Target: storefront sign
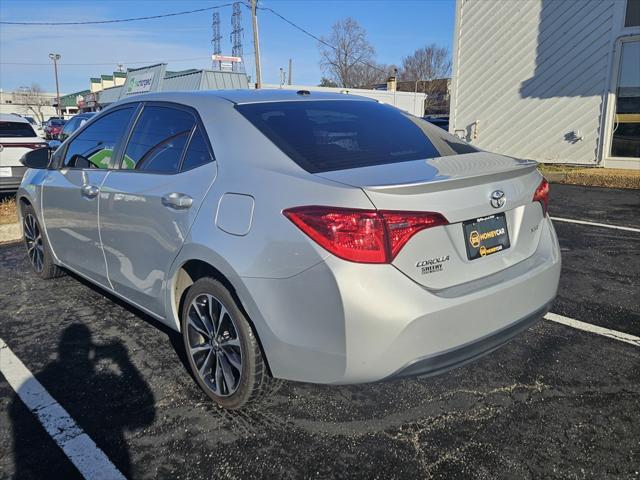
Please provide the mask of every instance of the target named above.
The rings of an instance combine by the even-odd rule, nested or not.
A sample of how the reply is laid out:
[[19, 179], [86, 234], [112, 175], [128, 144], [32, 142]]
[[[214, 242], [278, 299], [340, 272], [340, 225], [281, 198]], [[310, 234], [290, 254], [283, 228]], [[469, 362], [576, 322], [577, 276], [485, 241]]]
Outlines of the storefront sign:
[[152, 86], [154, 77], [155, 75], [155, 71], [143, 72], [145, 73], [135, 74], [131, 75], [127, 81], [126, 88], [126, 95], [131, 95], [140, 93], [144, 93], [150, 91]]

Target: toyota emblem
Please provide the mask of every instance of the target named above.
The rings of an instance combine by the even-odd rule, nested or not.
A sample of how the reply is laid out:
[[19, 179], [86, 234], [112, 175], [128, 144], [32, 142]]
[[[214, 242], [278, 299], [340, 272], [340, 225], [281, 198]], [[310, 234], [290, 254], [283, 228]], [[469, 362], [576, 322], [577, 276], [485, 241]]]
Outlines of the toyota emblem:
[[505, 193], [501, 190], [497, 190], [493, 192], [492, 192], [490, 200], [491, 205], [495, 208], [498, 209], [504, 206], [506, 202]]

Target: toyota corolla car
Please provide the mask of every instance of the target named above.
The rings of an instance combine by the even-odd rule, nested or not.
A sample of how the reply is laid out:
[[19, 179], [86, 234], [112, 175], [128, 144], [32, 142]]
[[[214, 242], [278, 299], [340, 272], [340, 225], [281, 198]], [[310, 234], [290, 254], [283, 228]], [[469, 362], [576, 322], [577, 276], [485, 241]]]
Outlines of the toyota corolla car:
[[200, 387], [217, 403], [233, 410], [271, 390], [279, 379], [334, 384], [366, 382], [443, 372], [497, 348], [542, 317], [557, 293], [561, 254], [547, 210], [548, 186], [534, 163], [481, 151], [421, 119], [372, 100], [350, 95], [310, 92], [250, 90], [145, 94], [118, 101], [82, 126], [48, 159], [45, 151], [37, 151], [23, 158], [29, 168], [18, 194], [27, 251], [36, 274], [51, 279], [66, 270], [75, 272], [181, 333], [191, 369]]

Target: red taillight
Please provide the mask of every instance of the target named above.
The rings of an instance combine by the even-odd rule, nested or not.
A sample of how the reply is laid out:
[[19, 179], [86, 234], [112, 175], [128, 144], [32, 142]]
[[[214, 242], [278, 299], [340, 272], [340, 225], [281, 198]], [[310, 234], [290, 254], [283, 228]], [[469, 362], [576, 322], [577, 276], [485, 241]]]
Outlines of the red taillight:
[[543, 210], [543, 214], [546, 215], [548, 210], [549, 183], [543, 178], [542, 182], [538, 186], [534, 194], [533, 201], [537, 201], [541, 203]]
[[36, 149], [45, 147], [48, 145], [45, 143], [3, 143], [3, 148], [21, 148]]
[[384, 211], [380, 212], [384, 220], [388, 234], [390, 250], [390, 261], [393, 260], [402, 248], [414, 234], [424, 229], [447, 224], [446, 220], [441, 214], [430, 212], [405, 212]]
[[285, 216], [316, 242], [331, 253], [346, 260], [361, 263], [390, 263], [410, 238], [420, 230], [448, 223], [441, 214], [425, 212], [406, 212], [346, 209], [334, 207], [308, 206], [288, 209], [283, 212]]

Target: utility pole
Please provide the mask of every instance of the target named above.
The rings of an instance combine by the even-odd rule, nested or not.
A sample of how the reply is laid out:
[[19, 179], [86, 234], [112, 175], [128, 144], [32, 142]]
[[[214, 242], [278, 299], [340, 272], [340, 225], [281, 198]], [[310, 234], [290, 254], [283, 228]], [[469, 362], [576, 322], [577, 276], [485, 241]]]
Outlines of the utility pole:
[[292, 60], [290, 57], [289, 61], [288, 78], [288, 85], [292, 85]]
[[60, 99], [59, 86], [57, 66], [57, 61], [61, 59], [61, 55], [56, 53], [49, 53], [49, 57], [54, 63], [54, 68], [56, 87], [57, 109], [58, 117], [62, 117], [61, 110]]
[[262, 85], [261, 78], [260, 54], [259, 43], [259, 39], [257, 19], [257, 0], [251, 0], [252, 25], [253, 29], [253, 37], [255, 54], [256, 72], [256, 89], [260, 89]]

